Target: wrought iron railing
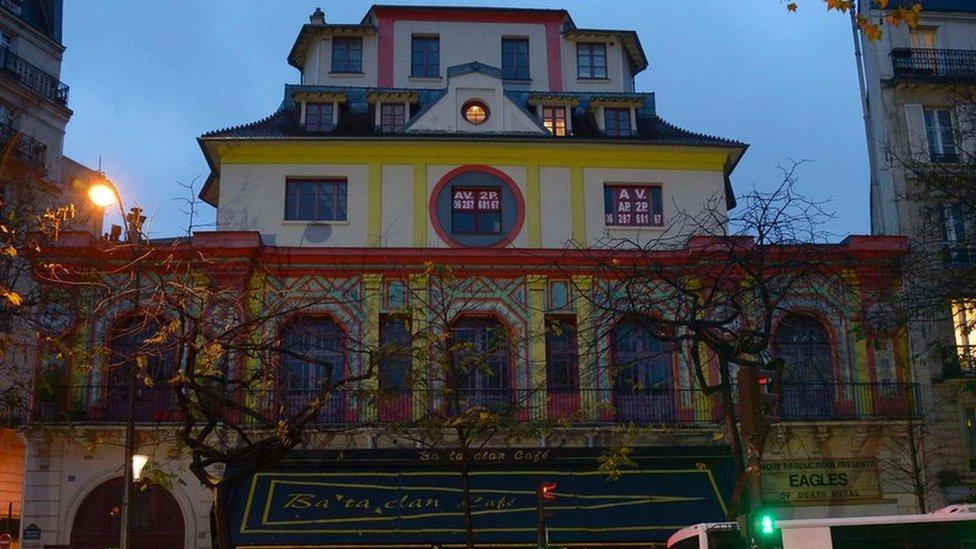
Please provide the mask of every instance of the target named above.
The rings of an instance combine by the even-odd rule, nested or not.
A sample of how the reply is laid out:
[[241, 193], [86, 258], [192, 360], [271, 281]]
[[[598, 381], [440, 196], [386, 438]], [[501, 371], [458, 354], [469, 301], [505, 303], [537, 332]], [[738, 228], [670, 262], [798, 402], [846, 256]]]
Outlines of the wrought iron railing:
[[55, 77], [17, 55], [4, 46], [0, 50], [0, 68], [5, 74], [18, 80], [26, 87], [62, 105], [67, 105], [69, 90], [69, 86], [60, 81]]
[[31, 137], [16, 131], [8, 124], [0, 124], [0, 147], [2, 147], [15, 138], [18, 140], [13, 152], [15, 160], [33, 168], [42, 169], [45, 167], [47, 147], [45, 144]]
[[895, 77], [926, 79], [941, 79], [961, 81], [976, 80], [976, 50], [945, 49], [901, 48], [896, 48], [891, 51], [891, 56]]
[[[364, 390], [340, 390], [328, 395], [319, 403], [316, 423], [345, 425], [372, 422], [412, 422], [432, 414], [448, 417], [473, 408], [511, 412], [518, 418], [543, 417], [569, 425], [619, 423], [642, 425], [676, 425], [713, 424], [725, 417], [719, 394], [706, 395], [696, 389], [666, 388], [644, 391], [615, 391], [611, 389], [588, 389], [546, 392], [539, 390], [469, 390], [384, 391], [380, 394]], [[779, 416], [785, 421], [820, 421], [870, 419], [899, 419], [919, 416], [918, 385], [899, 383], [807, 383], [783, 385], [779, 401]], [[34, 408], [35, 420], [43, 422], [125, 422], [127, 412], [127, 388], [120, 386], [78, 386], [69, 388], [60, 399], [39, 399]], [[134, 415], [136, 422], [173, 423], [182, 418], [173, 387], [164, 385], [138, 388]], [[261, 411], [270, 421], [282, 415], [289, 417], [307, 408], [315, 393], [305, 390], [291, 390], [254, 398], [253, 402], [263, 402]]]

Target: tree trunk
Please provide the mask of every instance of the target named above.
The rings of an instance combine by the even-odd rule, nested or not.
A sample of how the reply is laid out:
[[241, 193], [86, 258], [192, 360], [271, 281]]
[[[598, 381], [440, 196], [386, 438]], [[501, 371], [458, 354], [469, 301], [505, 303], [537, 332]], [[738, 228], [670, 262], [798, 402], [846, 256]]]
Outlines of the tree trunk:
[[461, 478], [462, 500], [464, 512], [466, 545], [467, 549], [474, 549], [475, 536], [473, 524], [473, 519], [471, 505], [468, 455], [467, 448], [462, 449], [461, 470]]
[[725, 426], [729, 436], [734, 470], [735, 485], [728, 510], [729, 519], [734, 519], [739, 513], [744, 488], [747, 480], [746, 476], [746, 463], [741, 440], [736, 420], [735, 402], [733, 398], [728, 363], [720, 360], [720, 369], [721, 385], [720, 390]]
[[231, 521], [229, 505], [229, 489], [222, 480], [212, 488], [214, 511], [215, 540], [217, 549], [232, 549], [231, 534]]

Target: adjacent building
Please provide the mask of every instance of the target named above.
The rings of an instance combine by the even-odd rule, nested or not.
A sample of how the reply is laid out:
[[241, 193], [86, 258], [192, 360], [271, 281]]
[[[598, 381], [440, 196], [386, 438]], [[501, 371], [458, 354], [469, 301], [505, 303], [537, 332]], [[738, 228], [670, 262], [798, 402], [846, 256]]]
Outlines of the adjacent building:
[[[976, 84], [976, 6], [966, 1], [943, 0], [924, 2], [918, 27], [888, 27], [880, 41], [860, 40], [864, 51], [865, 111], [871, 171], [871, 221], [874, 234], [908, 235], [913, 253], [913, 284], [919, 289], [903, 303], [911, 321], [910, 351], [918, 381], [926, 389], [927, 475], [932, 480], [931, 503], [971, 501], [976, 461], [976, 401], [965, 387], [972, 375], [976, 350], [972, 277], [976, 224], [971, 191], [952, 192], [952, 188], [971, 189], [976, 131], [973, 121]], [[861, 9], [873, 18], [882, 17], [874, 3], [861, 1]]]
[[[64, 49], [62, 42], [62, 4], [60, 0], [7, 0], [0, 3], [0, 150], [4, 151], [0, 165], [0, 192], [2, 196], [4, 217], [28, 224], [27, 215], [69, 204], [78, 204], [77, 215], [65, 229], [84, 229], [96, 234], [101, 230], [101, 210], [84, 207], [84, 190], [99, 176], [96, 172], [62, 155], [62, 145], [66, 126], [72, 113], [68, 106], [69, 86], [59, 80]], [[30, 399], [29, 387], [36, 348], [33, 326], [14, 327], [4, 326], [4, 331], [10, 333], [9, 350], [3, 357], [5, 368], [0, 384], [4, 395], [3, 411], [4, 427], [0, 432], [0, 531], [17, 537], [22, 509], [22, 493], [25, 463], [23, 435], [9, 426], [24, 420], [19, 403]], [[18, 276], [19, 267], [5, 270], [4, 283], [11, 284], [25, 296], [31, 295], [29, 275]], [[15, 211], [23, 217], [10, 217]]]
[[[684, 129], [658, 116], [655, 94], [635, 90], [634, 79], [649, 63], [635, 32], [578, 27], [566, 10], [397, 6], [376, 5], [358, 23], [334, 23], [317, 9], [299, 32], [287, 61], [301, 72], [300, 84], [284, 86], [281, 105], [264, 119], [203, 134], [198, 141], [211, 170], [200, 197], [217, 209], [217, 230], [151, 246], [147, 272], [187, 261], [198, 279], [248, 295], [247, 310], [206, 310], [206, 317], [253, 314], [274, 296], [295, 302], [296, 312], [276, 326], [278, 354], [229, 356], [226, 368], [278, 370], [264, 397], [267, 418], [302, 405], [331, 372], [361, 372], [367, 358], [348, 351], [349, 342], [396, 342], [406, 323], [428, 320], [401, 317], [407, 299], [444, 293], [430, 287], [431, 265], [450, 266], [456, 302], [447, 307], [449, 333], [490, 356], [483, 371], [453, 382], [475, 405], [525, 404], [513, 395], [533, 395], [523, 418], [575, 419], [534, 441], [497, 440], [476, 454], [473, 476], [482, 544], [535, 545], [535, 489], [540, 480], [557, 480], [564, 503], [549, 524], [550, 540], [560, 546], [648, 545], [689, 523], [724, 518], [732, 485], [730, 452], [718, 421], [723, 414], [715, 399], [702, 395], [690, 366], [697, 350], [665, 342], [634, 318], [614, 317], [595, 305], [614, 282], [600, 266], [645, 262], [680, 265], [715, 243], [735, 202], [730, 178], [747, 145]], [[894, 267], [906, 249], [902, 237], [853, 237], [813, 248], [831, 275], [799, 289], [775, 319], [774, 351], [793, 365], [780, 413], [786, 421], [772, 434], [764, 466], [764, 499], [782, 517], [890, 514], [918, 509], [915, 486], [903, 476], [907, 435], [917, 418], [918, 400], [905, 335], [875, 296], [895, 284]], [[179, 366], [171, 358], [134, 366], [131, 356], [148, 335], [128, 325], [141, 314], [136, 303], [99, 306], [96, 288], [54, 289], [71, 312], [45, 335], [70, 343], [72, 352], [41, 351], [39, 370], [48, 382], [35, 398], [35, 423], [49, 428], [30, 431], [24, 513], [40, 534], [24, 547], [103, 547], [117, 540], [126, 371], [142, 367], [155, 383], [140, 390], [136, 408], [138, 449], [178, 481], [141, 490], [134, 511], [135, 542], [141, 547], [211, 547], [211, 496], [187, 471], [172, 434], [181, 421], [167, 381]], [[283, 462], [248, 477], [233, 494], [233, 539], [238, 547], [444, 545], [461, 539], [455, 471], [442, 455], [382, 430], [385, 422], [437, 413], [440, 387], [416, 383], [433, 375], [425, 361], [384, 360], [373, 383], [395, 394], [391, 405], [370, 406], [353, 389], [330, 396], [317, 420], [325, 427], [341, 427], [342, 435], [314, 438]], [[119, 265], [101, 284], [124, 284], [135, 251], [73, 233], [46, 250], [68, 265]], [[596, 467], [626, 426], [637, 426], [631, 466], [613, 484]], [[677, 224], [686, 215], [708, 223]]]

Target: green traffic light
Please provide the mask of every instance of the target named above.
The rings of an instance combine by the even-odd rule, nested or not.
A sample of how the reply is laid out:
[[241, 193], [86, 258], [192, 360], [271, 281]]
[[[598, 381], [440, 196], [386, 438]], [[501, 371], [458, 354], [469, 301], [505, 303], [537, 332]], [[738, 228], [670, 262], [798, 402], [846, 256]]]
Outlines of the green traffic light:
[[774, 534], [774, 522], [771, 516], [767, 515], [763, 515], [760, 520], [760, 533], [764, 535]]

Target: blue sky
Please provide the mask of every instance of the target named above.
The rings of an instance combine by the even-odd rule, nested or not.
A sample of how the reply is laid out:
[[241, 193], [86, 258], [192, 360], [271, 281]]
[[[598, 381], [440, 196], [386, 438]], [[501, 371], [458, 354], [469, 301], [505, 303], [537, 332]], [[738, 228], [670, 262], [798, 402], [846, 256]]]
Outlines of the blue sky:
[[[281, 101], [284, 83], [298, 83], [298, 71], [286, 64], [286, 56], [300, 28], [317, 5], [322, 7], [331, 23], [359, 22], [371, 3], [349, 0], [166, 0], [73, 0], [65, 2], [62, 80], [71, 86], [69, 105], [74, 111], [65, 140], [64, 154], [95, 168], [101, 155], [104, 171], [118, 185], [127, 205], [140, 205], [149, 213], [151, 238], [186, 233], [185, 205], [177, 199], [187, 194], [180, 184], [202, 184], [209, 172], [195, 138], [205, 131], [256, 120], [273, 112]], [[828, 229], [838, 235], [869, 232], [867, 156], [848, 18], [825, 11], [821, 1], [800, 2], [800, 13], [788, 14], [784, 3], [772, 1], [656, 0], [603, 0], [413, 1], [386, 0], [382, 3], [477, 5], [568, 9], [579, 26], [637, 30], [651, 64], [637, 79], [638, 90], [656, 92], [658, 113], [681, 127], [749, 142], [750, 148], [732, 176], [736, 193], [775, 186], [782, 178], [777, 166], [808, 159], [799, 172], [799, 189], [815, 199], [831, 199], [837, 217]], [[215, 209], [201, 203], [199, 224], [213, 223]]]

